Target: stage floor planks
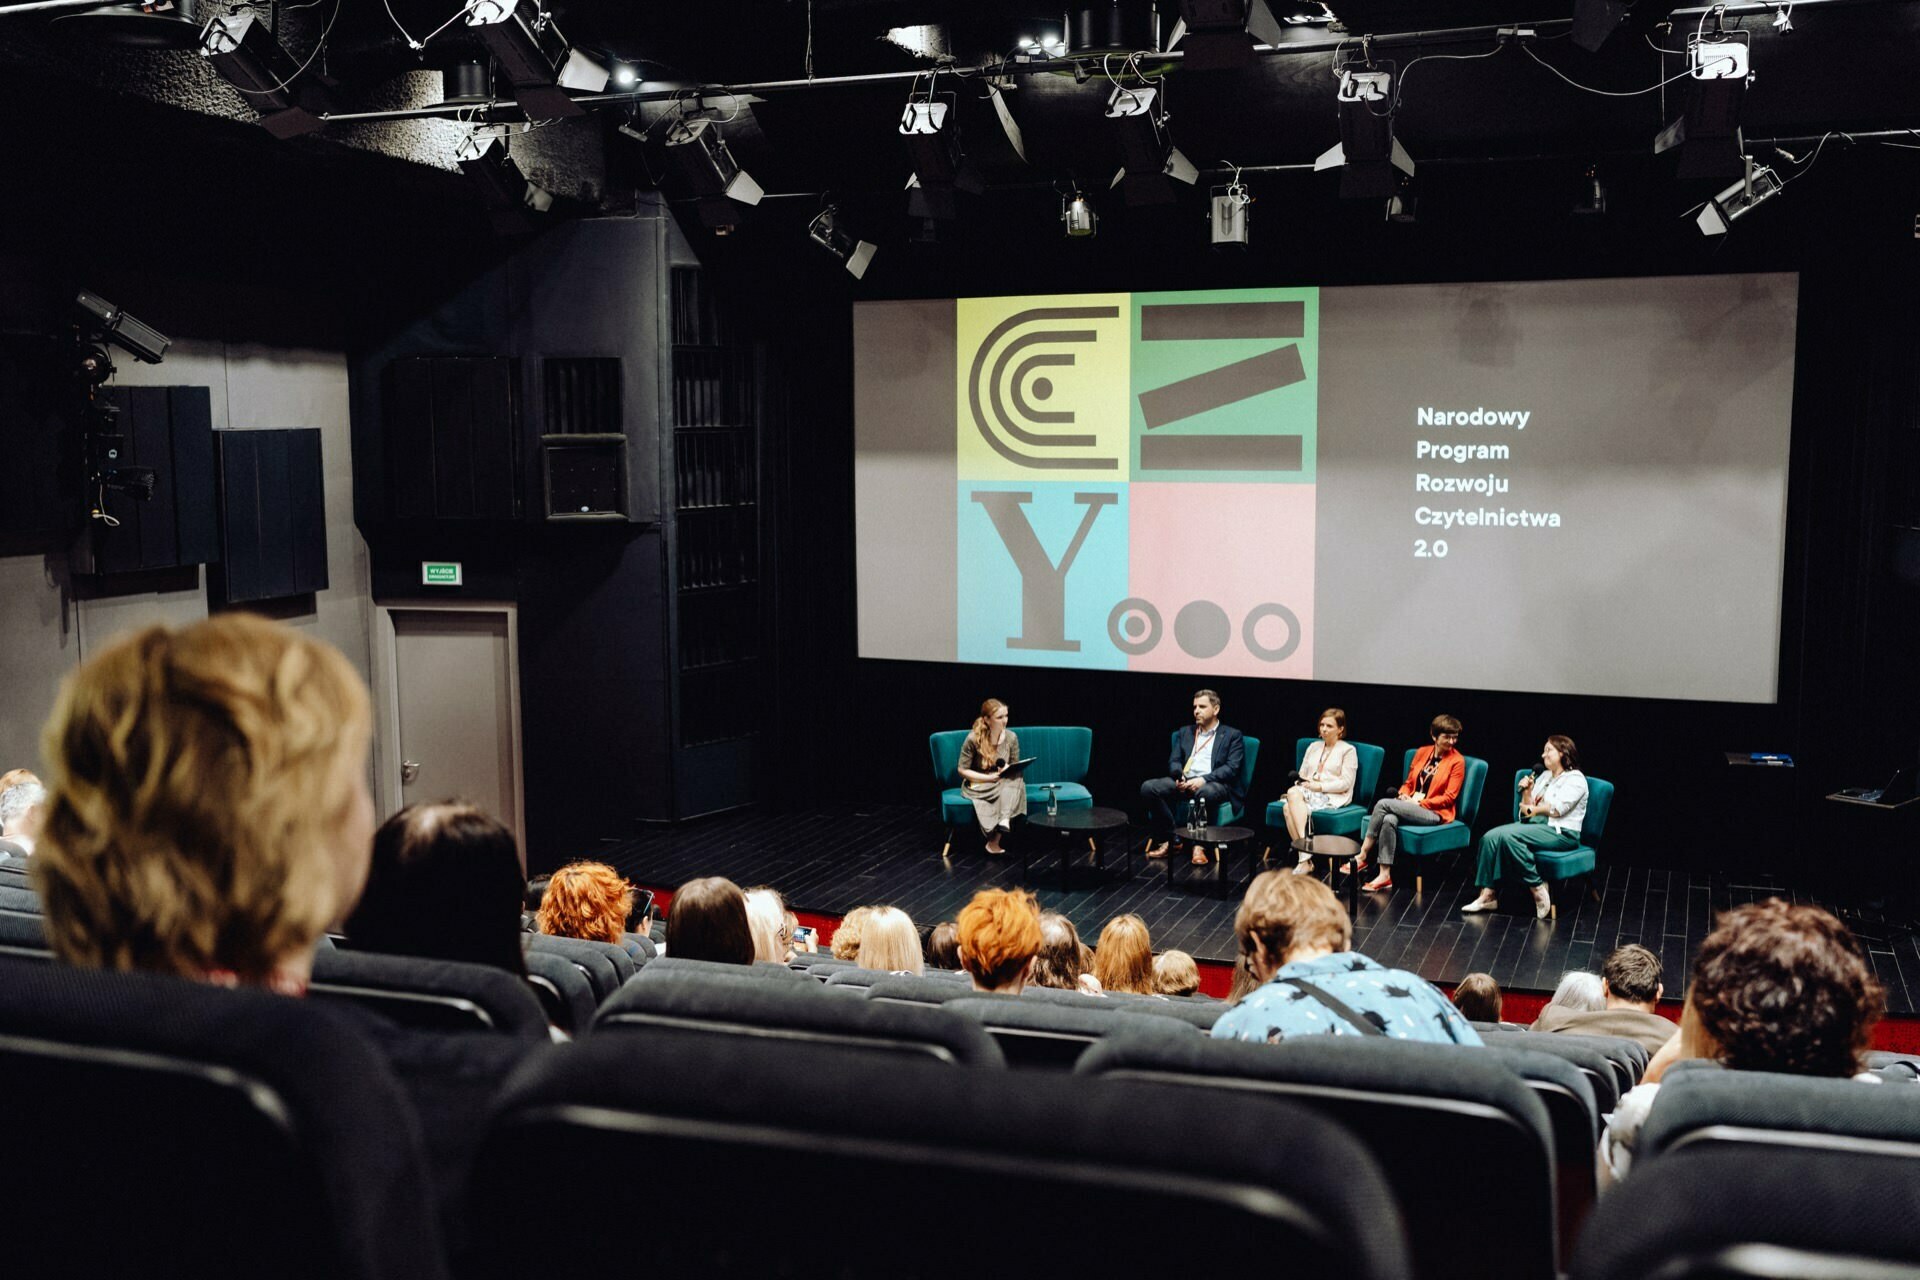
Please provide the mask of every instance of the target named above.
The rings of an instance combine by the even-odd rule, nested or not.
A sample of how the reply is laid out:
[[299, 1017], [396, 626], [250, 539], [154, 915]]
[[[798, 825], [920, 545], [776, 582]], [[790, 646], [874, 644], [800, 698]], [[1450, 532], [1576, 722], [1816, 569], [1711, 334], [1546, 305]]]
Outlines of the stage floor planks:
[[[1550, 992], [1567, 968], [1596, 969], [1609, 950], [1625, 942], [1641, 942], [1661, 956], [1670, 996], [1678, 998], [1692, 953], [1719, 910], [1772, 895], [1813, 900], [1771, 879], [1604, 864], [1594, 879], [1599, 900], [1561, 886], [1559, 920], [1535, 922], [1524, 889], [1509, 888], [1501, 913], [1462, 917], [1457, 907], [1470, 898], [1470, 860], [1435, 859], [1417, 896], [1409, 869], [1391, 893], [1361, 894], [1353, 947], [1386, 965], [1410, 970], [1436, 983], [1452, 984], [1473, 971], [1488, 971], [1505, 989]], [[885, 806], [854, 812], [770, 813], [752, 808], [663, 828], [606, 849], [600, 856], [637, 883], [669, 889], [698, 876], [723, 875], [744, 886], [771, 884], [797, 909], [837, 916], [862, 904], [895, 904], [921, 925], [952, 919], [978, 888], [1021, 885], [1020, 859], [988, 859], [975, 832], [959, 832], [949, 861], [939, 857], [945, 829], [924, 806]], [[1167, 888], [1163, 866], [1141, 858], [1136, 837], [1130, 877], [1117, 839], [1108, 846], [1106, 875], [1095, 873], [1082, 841], [1070, 891], [1062, 892], [1057, 845], [1043, 833], [1022, 833], [1034, 850], [1027, 885], [1045, 906], [1066, 913], [1090, 945], [1107, 919], [1128, 911], [1143, 917], [1157, 951], [1179, 948], [1205, 960], [1233, 960], [1232, 916], [1249, 872], [1244, 849], [1230, 856], [1235, 889], [1224, 902], [1218, 895], [1217, 871], [1176, 864], [1174, 886]], [[1865, 942], [1893, 1013], [1914, 1013], [1920, 992], [1920, 951], [1911, 935], [1897, 935], [1847, 914]], [[1270, 865], [1283, 866], [1288, 855], [1280, 850]]]

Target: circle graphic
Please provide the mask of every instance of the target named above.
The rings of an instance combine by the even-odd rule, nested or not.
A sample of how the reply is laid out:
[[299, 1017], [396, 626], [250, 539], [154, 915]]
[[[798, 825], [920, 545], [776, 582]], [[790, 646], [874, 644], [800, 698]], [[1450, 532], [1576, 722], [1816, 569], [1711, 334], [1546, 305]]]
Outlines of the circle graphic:
[[1201, 600], [1188, 603], [1176, 615], [1173, 628], [1176, 642], [1183, 651], [1196, 658], [1211, 658], [1223, 651], [1232, 635], [1232, 624], [1225, 610], [1214, 601]]
[[1044, 400], [1051, 398], [1053, 386], [1051, 379], [1044, 377], [1035, 378], [1031, 386], [1032, 393], [1035, 399]]
[[1163, 626], [1161, 616], [1153, 604], [1139, 597], [1128, 597], [1115, 605], [1108, 618], [1109, 636], [1114, 645], [1128, 655], [1137, 656], [1147, 653], [1156, 646], [1161, 637]]
[[[1269, 602], [1255, 607], [1247, 615], [1242, 626], [1242, 639], [1250, 653], [1266, 662], [1280, 662], [1291, 656], [1297, 649], [1301, 640], [1301, 628], [1297, 616], [1284, 605]], [[1288, 626], [1288, 634], [1285, 642], [1277, 647], [1268, 647], [1260, 642], [1256, 634], [1257, 624], [1269, 617], [1279, 618]]]

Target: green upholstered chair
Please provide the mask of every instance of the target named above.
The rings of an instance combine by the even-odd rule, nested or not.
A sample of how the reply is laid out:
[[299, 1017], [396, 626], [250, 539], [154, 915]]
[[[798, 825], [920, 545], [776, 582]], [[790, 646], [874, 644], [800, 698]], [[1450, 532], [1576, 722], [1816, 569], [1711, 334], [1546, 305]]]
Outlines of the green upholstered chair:
[[[1396, 859], [1419, 859], [1470, 848], [1472, 841], [1471, 829], [1477, 817], [1489, 771], [1489, 764], [1483, 759], [1464, 756], [1465, 775], [1454, 821], [1431, 826], [1400, 825]], [[1404, 752], [1400, 775], [1403, 779], [1412, 768], [1415, 749]], [[1422, 889], [1422, 873], [1416, 869], [1416, 893]]]
[[[1588, 801], [1579, 844], [1574, 850], [1559, 852], [1541, 852], [1536, 854], [1536, 867], [1543, 880], [1551, 887], [1552, 883], [1587, 876], [1591, 892], [1591, 877], [1597, 865], [1597, 845], [1604, 833], [1615, 789], [1613, 783], [1588, 776]], [[1523, 769], [1515, 772], [1512, 804], [1513, 822], [1521, 821], [1519, 781], [1533, 770]], [[1550, 909], [1552, 917], [1557, 918], [1557, 902]]]
[[[1361, 838], [1372, 799], [1377, 795], [1385, 754], [1384, 748], [1370, 744], [1354, 742], [1357, 758], [1358, 774], [1353, 794], [1363, 802], [1313, 812], [1311, 821], [1314, 834]], [[1270, 828], [1285, 831], [1285, 795], [1280, 799], [1270, 802], [1266, 810], [1266, 825]], [[1318, 737], [1297, 738], [1294, 762], [1296, 772], [1301, 766], [1306, 752]]]
[[[1091, 729], [1086, 727], [1036, 726], [1013, 728], [1023, 755], [1036, 758], [1022, 778], [1027, 787], [1029, 808], [1046, 804], [1050, 788], [1057, 788], [1058, 807], [1065, 809], [1087, 809], [1093, 806], [1091, 794], [1082, 783], [1090, 768]], [[964, 793], [957, 770], [961, 752], [969, 730], [935, 732], [929, 739], [932, 768], [941, 791], [941, 819], [947, 829], [941, 857], [948, 857], [956, 830], [975, 823], [973, 807]]]

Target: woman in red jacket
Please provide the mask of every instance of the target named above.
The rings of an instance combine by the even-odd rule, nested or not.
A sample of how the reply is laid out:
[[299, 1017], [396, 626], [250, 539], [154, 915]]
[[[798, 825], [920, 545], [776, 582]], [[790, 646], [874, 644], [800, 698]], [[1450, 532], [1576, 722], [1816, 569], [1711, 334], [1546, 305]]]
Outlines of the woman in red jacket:
[[1391, 873], [1400, 825], [1434, 826], [1453, 820], [1465, 775], [1464, 758], [1456, 748], [1462, 727], [1459, 719], [1442, 713], [1431, 721], [1432, 744], [1418, 750], [1397, 796], [1379, 800], [1371, 811], [1355, 873], [1366, 870], [1377, 851], [1379, 873], [1362, 887], [1370, 892], [1392, 888]]

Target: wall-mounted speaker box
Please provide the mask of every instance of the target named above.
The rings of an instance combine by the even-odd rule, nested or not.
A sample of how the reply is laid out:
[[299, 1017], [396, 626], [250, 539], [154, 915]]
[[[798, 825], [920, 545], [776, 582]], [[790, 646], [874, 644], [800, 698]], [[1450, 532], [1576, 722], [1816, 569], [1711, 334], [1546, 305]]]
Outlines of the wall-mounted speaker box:
[[388, 516], [400, 520], [510, 520], [516, 517], [519, 452], [516, 422], [515, 361], [505, 357], [405, 357], [393, 360], [383, 373], [384, 458]]
[[218, 560], [213, 441], [209, 390], [204, 387], [131, 387], [104, 389], [100, 394], [120, 409], [117, 430], [123, 438], [118, 465], [153, 469], [155, 482], [151, 499], [141, 501], [130, 494], [106, 490], [101, 509], [119, 524], [93, 520], [74, 548], [73, 569], [82, 574], [116, 574], [194, 565]]
[[321, 431], [310, 429], [224, 430], [214, 433], [218, 461], [219, 523], [223, 557], [209, 574], [210, 591], [216, 603], [233, 604], [284, 598], [316, 592], [329, 586], [327, 559]]

